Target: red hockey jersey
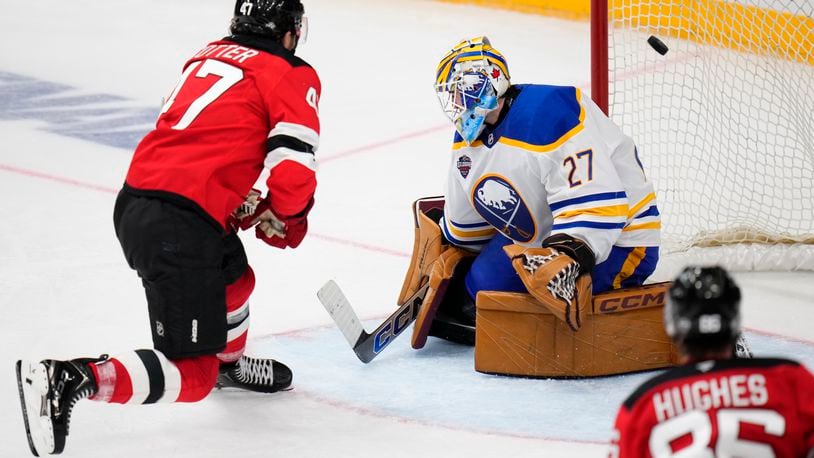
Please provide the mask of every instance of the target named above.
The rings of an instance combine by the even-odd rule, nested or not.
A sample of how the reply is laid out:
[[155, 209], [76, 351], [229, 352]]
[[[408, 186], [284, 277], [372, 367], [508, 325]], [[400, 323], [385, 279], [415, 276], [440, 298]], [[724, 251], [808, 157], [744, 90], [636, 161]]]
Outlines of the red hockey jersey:
[[212, 43], [193, 56], [186, 64], [178, 85], [166, 100], [154, 129], [138, 144], [126, 178], [125, 189], [136, 194], [153, 195], [192, 204], [224, 228], [230, 215], [243, 201], [265, 167], [270, 170], [267, 182], [272, 210], [280, 216], [291, 216], [303, 210], [312, 197], [316, 186], [314, 153], [319, 143], [318, 102], [322, 89], [317, 74], [309, 65], [275, 42], [251, 37], [231, 37]]
[[617, 415], [610, 457], [669, 457], [676, 456], [709, 457], [805, 457], [814, 446], [814, 376], [800, 364], [788, 360], [757, 358], [752, 359], [709, 361], [674, 368], [646, 382], [625, 401]]

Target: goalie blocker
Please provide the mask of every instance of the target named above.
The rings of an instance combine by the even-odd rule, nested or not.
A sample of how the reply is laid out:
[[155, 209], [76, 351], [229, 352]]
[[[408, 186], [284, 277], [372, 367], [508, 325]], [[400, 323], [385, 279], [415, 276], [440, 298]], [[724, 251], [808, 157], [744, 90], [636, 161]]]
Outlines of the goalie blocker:
[[459, 291], [463, 275], [474, 254], [446, 243], [437, 222], [443, 211], [443, 197], [417, 199], [414, 206], [416, 229], [412, 258], [398, 303], [428, 283], [429, 290], [416, 320], [412, 338], [412, 348], [421, 349], [430, 335], [475, 346], [475, 370], [486, 373], [532, 377], [579, 377], [607, 375], [655, 369], [676, 365], [676, 349], [663, 330], [662, 311], [669, 282], [607, 292], [592, 297], [589, 271], [593, 266], [578, 243], [568, 240], [556, 240], [541, 249], [511, 245], [503, 248], [530, 294], [489, 291], [480, 291], [476, 301], [476, 323], [468, 323], [448, 311], [461, 308], [469, 297]]

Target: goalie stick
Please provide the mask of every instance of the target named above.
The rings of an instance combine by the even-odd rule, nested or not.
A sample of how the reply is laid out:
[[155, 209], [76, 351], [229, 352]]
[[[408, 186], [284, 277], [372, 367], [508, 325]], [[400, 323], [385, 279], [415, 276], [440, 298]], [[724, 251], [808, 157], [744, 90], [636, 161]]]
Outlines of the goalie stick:
[[429, 283], [425, 284], [371, 333], [365, 331], [356, 313], [339, 287], [334, 281], [330, 280], [318, 291], [317, 295], [320, 301], [340, 329], [357, 356], [362, 362], [367, 363], [371, 361], [415, 320], [429, 288]]

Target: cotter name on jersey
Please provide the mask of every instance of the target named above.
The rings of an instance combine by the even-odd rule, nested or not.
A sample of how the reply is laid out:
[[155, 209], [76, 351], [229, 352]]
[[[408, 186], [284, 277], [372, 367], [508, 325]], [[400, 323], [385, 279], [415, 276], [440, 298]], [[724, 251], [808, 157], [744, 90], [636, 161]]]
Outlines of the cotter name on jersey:
[[247, 60], [259, 54], [259, 51], [251, 49], [235, 44], [221, 44], [217, 45], [210, 45], [203, 49], [193, 56], [193, 59], [201, 57], [214, 57], [234, 60], [242, 64]]

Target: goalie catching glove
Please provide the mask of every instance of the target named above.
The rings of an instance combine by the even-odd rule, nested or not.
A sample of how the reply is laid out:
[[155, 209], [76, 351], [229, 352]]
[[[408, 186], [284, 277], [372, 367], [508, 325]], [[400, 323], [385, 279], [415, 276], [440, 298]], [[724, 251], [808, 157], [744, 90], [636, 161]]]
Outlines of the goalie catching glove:
[[564, 234], [557, 234], [545, 239], [542, 248], [529, 248], [513, 244], [504, 247], [504, 251], [510, 258], [513, 266], [530, 294], [543, 304], [558, 318], [566, 323], [572, 330], [577, 331], [581, 326], [581, 315], [592, 302], [592, 285], [590, 273], [595, 265], [595, 258], [591, 249], [583, 242]]
[[308, 229], [307, 217], [314, 204], [314, 198], [310, 199], [306, 207], [296, 215], [288, 216], [279, 215], [272, 211], [271, 204], [268, 198], [262, 198], [260, 190], [252, 189], [248, 194], [245, 201], [235, 211], [230, 222], [235, 230], [246, 230], [255, 226], [256, 237], [270, 245], [282, 249], [287, 247], [296, 248], [301, 243]]

